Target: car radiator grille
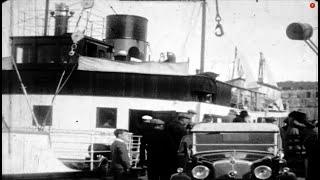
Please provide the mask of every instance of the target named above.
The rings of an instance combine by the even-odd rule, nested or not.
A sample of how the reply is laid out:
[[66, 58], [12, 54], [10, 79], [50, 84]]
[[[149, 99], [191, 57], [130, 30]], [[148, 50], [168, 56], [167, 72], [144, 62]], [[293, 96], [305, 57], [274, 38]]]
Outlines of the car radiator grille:
[[246, 178], [250, 172], [250, 169], [251, 163], [246, 161], [235, 161], [233, 165], [230, 161], [231, 160], [227, 160], [225, 161], [221, 161], [213, 163], [215, 180], [216, 179], [229, 179], [229, 175], [227, 174], [233, 170], [235, 170], [237, 173], [234, 178], [237, 179], [246, 179]]

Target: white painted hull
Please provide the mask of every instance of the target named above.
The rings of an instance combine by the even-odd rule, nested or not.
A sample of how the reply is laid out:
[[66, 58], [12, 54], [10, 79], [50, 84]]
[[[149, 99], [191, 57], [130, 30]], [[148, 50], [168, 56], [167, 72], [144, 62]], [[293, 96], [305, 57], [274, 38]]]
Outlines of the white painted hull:
[[19, 132], [12, 132], [2, 131], [2, 175], [13, 174], [19, 174], [42, 173], [48, 173], [71, 172], [75, 172], [75, 171], [65, 166], [62, 162], [58, 160], [53, 150], [50, 146], [48, 136], [43, 133], [30, 134]]

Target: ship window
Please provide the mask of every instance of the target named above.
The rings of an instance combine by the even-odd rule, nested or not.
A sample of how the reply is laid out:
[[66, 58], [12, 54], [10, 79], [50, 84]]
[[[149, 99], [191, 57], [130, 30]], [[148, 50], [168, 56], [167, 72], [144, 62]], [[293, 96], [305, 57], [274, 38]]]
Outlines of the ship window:
[[96, 116], [96, 127], [99, 128], [116, 128], [117, 110], [116, 108], [109, 108], [101, 107], [97, 107]]
[[17, 47], [16, 54], [17, 52], [16, 57], [16, 62], [19, 63], [23, 63], [23, 48], [19, 47]]
[[56, 62], [61, 61], [61, 60], [58, 53], [56, 52], [57, 48], [55, 45], [42, 45], [38, 47], [37, 56], [37, 63], [52, 63]]
[[[33, 111], [38, 121], [38, 123], [41, 127], [41, 125], [48, 126], [52, 126], [52, 106], [42, 105], [34, 105], [33, 107]], [[34, 127], [36, 124], [34, 120], [33, 121], [32, 123]]]
[[87, 43], [87, 52], [86, 53], [88, 57], [97, 57], [97, 45], [96, 45], [92, 43]]
[[19, 63], [31, 63], [31, 46], [26, 45], [16, 46], [16, 62]]

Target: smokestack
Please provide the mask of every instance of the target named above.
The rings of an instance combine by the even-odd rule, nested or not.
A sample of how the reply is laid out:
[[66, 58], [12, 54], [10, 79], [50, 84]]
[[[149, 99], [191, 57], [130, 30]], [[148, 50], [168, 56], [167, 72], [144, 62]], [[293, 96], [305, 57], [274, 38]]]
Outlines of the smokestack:
[[110, 45], [114, 46], [115, 52], [115, 59], [121, 61], [128, 61], [132, 58], [139, 59], [146, 62], [147, 46], [147, 40], [146, 42], [147, 34], [147, 26], [148, 20], [143, 17], [131, 15], [109, 15], [106, 19], [107, 23], [106, 28], [106, 38], [105, 42]]
[[74, 12], [72, 11], [69, 12], [69, 8], [65, 3], [55, 4], [55, 11], [50, 12], [51, 16], [55, 18], [55, 31], [54, 35], [57, 36], [63, 35], [63, 34], [67, 33], [68, 27], [68, 19], [73, 16]]

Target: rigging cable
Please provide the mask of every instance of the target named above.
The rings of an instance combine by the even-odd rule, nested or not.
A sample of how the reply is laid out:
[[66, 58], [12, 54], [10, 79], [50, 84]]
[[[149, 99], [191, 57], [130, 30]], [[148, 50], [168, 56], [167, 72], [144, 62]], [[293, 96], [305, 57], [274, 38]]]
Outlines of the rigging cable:
[[71, 50], [69, 51], [69, 55], [70, 57], [74, 56], [75, 52], [76, 48], [77, 50], [77, 45], [78, 41], [79, 41], [84, 38], [84, 34], [86, 30], [87, 26], [87, 24], [86, 25], [85, 29], [81, 32], [82, 31], [77, 30], [79, 23], [83, 13], [86, 9], [90, 9], [90, 14], [89, 12], [87, 22], [88, 23], [89, 18], [92, 8], [94, 5], [94, 0], [83, 0], [81, 3], [82, 9], [81, 11], [75, 27], [74, 32], [71, 36], [73, 43], [71, 46]]
[[105, 3], [103, 4], [106, 4], [106, 6], [108, 6], [113, 12], [113, 13], [117, 15], [118, 13], [117, 12], [109, 2], [108, 3], [105, 1], [101, 1]]
[[38, 129], [39, 130], [41, 129], [39, 125], [38, 121], [35, 115], [31, 106], [31, 104], [28, 98], [28, 95], [25, 87], [22, 81], [22, 78], [21, 77], [15, 61], [12, 56], [11, 58], [10, 58], [12, 62], [17, 75], [19, 81], [23, 92], [27, 101], [28, 106], [31, 113], [34, 121], [36, 125], [36, 126]]
[[[193, 29], [196, 29], [193, 27], [197, 25], [197, 22], [191, 21], [190, 28], [189, 30], [186, 38], [183, 45], [183, 52], [185, 52], [187, 42], [188, 42], [190, 35]], [[201, 7], [200, 5], [196, 15], [196, 18], [199, 17], [200, 12], [201, 8]], [[194, 5], [194, 8], [193, 8], [191, 17], [194, 17], [195, 7]]]
[[[65, 74], [66, 70], [64, 70], [61, 76], [57, 87], [54, 95], [51, 101], [51, 106], [53, 106], [54, 101], [57, 95], [58, 95], [65, 85], [74, 71], [77, 64], [74, 64], [74, 65], [71, 71], [67, 77], [62, 84], [61, 86], [61, 83]], [[44, 123], [45, 125], [45, 121], [46, 122], [49, 115], [50, 111], [52, 111], [52, 109], [47, 112], [43, 125]]]

